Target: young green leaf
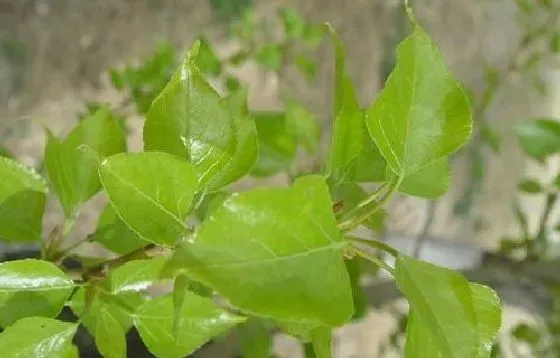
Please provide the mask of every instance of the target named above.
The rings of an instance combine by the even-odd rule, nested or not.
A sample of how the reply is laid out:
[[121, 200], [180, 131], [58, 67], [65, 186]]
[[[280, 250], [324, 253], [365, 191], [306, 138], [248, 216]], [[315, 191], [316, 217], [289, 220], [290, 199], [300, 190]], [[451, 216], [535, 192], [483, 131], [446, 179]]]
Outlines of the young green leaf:
[[2, 179], [0, 182], [0, 240], [4, 240], [12, 242], [25, 242], [36, 241], [41, 238], [42, 219], [45, 207], [46, 195], [48, 190], [44, 179], [32, 169], [26, 167], [11, 159], [0, 156], [0, 176]]
[[486, 357], [499, 329], [501, 317], [499, 300], [495, 293], [485, 286], [470, 284], [463, 276], [456, 272], [405, 256], [398, 256], [396, 266], [396, 280], [400, 290], [405, 294], [410, 304], [411, 319], [408, 324], [407, 333], [407, 345], [405, 350], [407, 358], [432, 356], [437, 357], [461, 358]]
[[3, 357], [9, 358], [24, 357], [64, 357], [64, 354], [68, 352], [68, 348], [75, 333], [77, 328], [77, 324], [63, 322], [52, 319], [39, 317], [31, 317], [20, 320], [0, 334], [0, 351]]
[[141, 260], [136, 260], [130, 261], [123, 265], [111, 271], [104, 285], [108, 292], [113, 295], [117, 295], [125, 293], [144, 291], [159, 280], [161, 271], [165, 262], [164, 258], [151, 258], [153, 259]]
[[248, 116], [246, 108], [246, 93], [242, 91], [234, 93], [230, 98], [222, 99], [211, 86], [207, 83], [194, 63], [197, 57], [198, 42], [165, 88], [156, 99], [149, 110], [144, 128], [144, 147], [146, 151], [162, 151], [185, 158], [192, 164], [197, 173], [202, 187], [210, 191], [233, 182], [246, 174], [255, 162], [257, 155], [257, 138], [253, 120]]
[[125, 358], [127, 349], [126, 344], [125, 333], [122, 328], [117, 319], [113, 316], [109, 310], [102, 308], [97, 316], [97, 321], [95, 335], [95, 342], [99, 352], [101, 354], [106, 358]]
[[265, 357], [267, 358], [271, 356], [272, 348], [272, 339], [265, 321], [257, 318], [249, 318], [246, 322], [238, 327], [240, 341], [242, 358], [261, 358]]
[[219, 76], [222, 71], [222, 64], [220, 60], [214, 52], [209, 42], [206, 38], [202, 37], [198, 40], [200, 41], [200, 45], [198, 54], [196, 58], [196, 65], [201, 71], [203, 73], [214, 76]]
[[404, 178], [404, 179], [399, 187], [399, 191], [411, 195], [431, 199], [435, 199], [443, 195], [449, 188], [451, 179], [451, 175], [448, 158], [442, 158], [431, 163]]
[[160, 245], [172, 246], [190, 230], [185, 223], [195, 191], [198, 186], [196, 176], [190, 164], [184, 160], [165, 153], [155, 152], [145, 152], [147, 153], [121, 154], [102, 159], [99, 164], [99, 173], [103, 186], [109, 197], [112, 205], [119, 216], [139, 237], [147, 241]]
[[242, 310], [284, 321], [303, 321], [313, 323], [323, 323], [334, 326], [343, 324], [351, 317], [353, 310], [350, 283], [343, 259], [344, 243], [336, 224], [328, 191], [323, 178], [319, 176], [306, 176], [298, 179], [292, 188], [259, 189], [232, 195], [208, 216], [193, 240], [184, 244], [177, 251], [170, 265], [179, 270], [185, 270], [190, 277], [211, 287]]
[[[441, 161], [464, 145], [472, 131], [471, 111], [467, 95], [459, 83], [448, 70], [438, 49], [431, 39], [420, 26], [415, 23], [413, 33], [402, 42], [397, 51], [397, 63], [382, 92], [367, 112], [367, 123], [370, 135], [375, 141], [389, 168], [401, 181], [415, 174], [414, 182], [426, 183], [430, 181], [445, 183], [445, 179], [427, 176], [437, 174], [448, 177], [448, 171], [444, 171], [441, 164], [436, 166], [437, 170], [426, 170], [437, 161]], [[435, 192], [439, 190], [429, 190]]]
[[316, 78], [317, 72], [317, 63], [307, 56], [303, 54], [296, 54], [294, 57], [294, 63], [301, 73], [305, 75], [308, 80], [312, 80]]
[[57, 317], [74, 287], [73, 281], [63, 273], [60, 269], [50, 262], [32, 259], [13, 261], [0, 263], [0, 326], [5, 327], [24, 317], [38, 316], [45, 317]]
[[123, 222], [119, 217], [111, 204], [107, 204], [100, 217], [98, 222], [96, 231], [91, 240], [100, 244], [106, 248], [118, 254], [125, 254], [145, 246], [148, 242], [142, 239]]
[[288, 169], [295, 157], [298, 145], [293, 133], [288, 124], [284, 113], [276, 113], [259, 112], [251, 114], [254, 118], [259, 141], [259, 153], [257, 161], [251, 172], [252, 176], [265, 177]]
[[[215, 305], [212, 300], [187, 292], [184, 298], [179, 317], [175, 317], [175, 311], [172, 297], [169, 295], [153, 299], [146, 302], [135, 315], [134, 323], [143, 341], [152, 354], [162, 358], [182, 358], [192, 353], [202, 345], [216, 336], [243, 322], [245, 318], [231, 314]], [[177, 335], [173, 335], [175, 318], [178, 324]]]
[[539, 182], [533, 179], [527, 179], [522, 181], [522, 182], [518, 184], [518, 189], [522, 192], [528, 194], [537, 194], [543, 192], [544, 189]]
[[527, 123], [519, 124], [514, 127], [515, 132], [522, 147], [528, 155], [537, 160], [542, 160], [549, 156], [560, 152], [560, 123], [553, 119], [538, 119]]
[[345, 56], [343, 44], [333, 28], [329, 28], [335, 50], [335, 71], [334, 120], [329, 163], [329, 171], [330, 179], [335, 186], [344, 182], [355, 181], [382, 181], [385, 177], [385, 162], [367, 133], [364, 113], [359, 104], [351, 79], [345, 68]]
[[78, 206], [99, 191], [101, 187], [94, 160], [83, 153], [77, 148], [84, 145], [96, 151], [99, 155], [108, 156], [126, 151], [126, 133], [108, 108], [102, 107], [94, 114], [81, 121], [63, 142], [58, 139], [47, 129], [48, 140], [45, 150], [45, 164], [53, 190], [57, 195], [67, 217], [73, 216]]

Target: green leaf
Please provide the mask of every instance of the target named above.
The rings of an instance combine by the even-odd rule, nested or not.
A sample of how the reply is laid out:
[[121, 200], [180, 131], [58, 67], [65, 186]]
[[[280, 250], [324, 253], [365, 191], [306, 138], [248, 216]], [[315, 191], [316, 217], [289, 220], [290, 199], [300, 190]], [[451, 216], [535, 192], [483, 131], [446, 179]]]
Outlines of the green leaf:
[[331, 358], [332, 356], [331, 348], [332, 340], [332, 332], [330, 327], [321, 326], [316, 328], [311, 331], [311, 341], [317, 358]]
[[273, 72], [278, 72], [282, 68], [283, 62], [283, 50], [281, 46], [277, 44], [273, 43], [268, 43], [259, 48], [255, 54], [255, 58], [257, 62], [267, 69]]
[[225, 99], [221, 99], [214, 89], [205, 81], [197, 67], [193, 63], [197, 57], [197, 47], [196, 43], [184, 62], [164, 89], [156, 99], [149, 110], [144, 128], [144, 147], [146, 151], [162, 151], [185, 158], [192, 164], [198, 175], [201, 186], [209, 190], [213, 190], [239, 179], [249, 171], [257, 157], [257, 137], [253, 121], [247, 113], [246, 102], [246, 92], [240, 91]]
[[243, 358], [267, 358], [271, 356], [272, 350], [272, 340], [268, 330], [268, 328], [264, 321], [256, 318], [249, 318], [246, 322], [239, 326], [238, 330], [240, 338], [241, 352]]
[[293, 101], [290, 101], [287, 106], [286, 113], [286, 125], [289, 132], [296, 140], [299, 143], [305, 148], [308, 153], [312, 154], [316, 153], [320, 143], [321, 133], [321, 127], [315, 116], [301, 105]]
[[459, 273], [405, 256], [398, 256], [396, 266], [396, 280], [400, 290], [405, 294], [409, 302], [411, 315], [407, 329], [407, 341], [404, 355], [408, 358], [417, 357], [443, 357], [456, 358], [489, 357], [490, 349], [499, 329], [501, 321], [499, 299], [491, 289], [481, 285], [471, 284]]
[[50, 262], [32, 259], [13, 261], [0, 263], [0, 326], [5, 327], [24, 317], [38, 316], [45, 317], [57, 317], [74, 287], [73, 281], [63, 273], [60, 269]]
[[263, 177], [268, 176], [279, 172], [288, 170], [295, 156], [297, 149], [297, 144], [296, 139], [293, 135], [293, 131], [287, 123], [285, 114], [281, 113], [270, 113], [263, 112], [252, 114], [254, 118], [258, 135], [259, 143], [259, 153], [257, 161], [251, 172], [252, 176]]
[[139, 237], [147, 241], [160, 245], [172, 246], [190, 230], [184, 223], [188, 215], [193, 197], [198, 185], [195, 173], [190, 164], [181, 159], [165, 153], [155, 152], [145, 152], [147, 153], [119, 154], [102, 160], [99, 164], [99, 173], [103, 186], [109, 197], [112, 205], [119, 216]]
[[226, 76], [225, 81], [225, 85], [226, 87], [229, 92], [233, 92], [237, 91], [242, 87], [238, 78], [233, 76]]
[[119, 322], [123, 332], [127, 332], [133, 325], [133, 316], [146, 300], [145, 296], [139, 293], [132, 292], [124, 293], [117, 295], [112, 295], [104, 290], [97, 288], [99, 291], [88, 304], [90, 308], [85, 312], [86, 302], [86, 290], [80, 287], [72, 297], [70, 303], [70, 307], [77, 317], [80, 317], [82, 323], [94, 337], [97, 331], [98, 318], [103, 310], [108, 312], [113, 318]]
[[77, 207], [99, 191], [101, 187], [94, 160], [78, 149], [81, 145], [89, 147], [102, 156], [107, 156], [126, 151], [126, 135], [123, 129], [107, 107], [101, 107], [96, 113], [81, 121], [63, 142], [58, 139], [47, 129], [48, 140], [45, 150], [45, 164], [53, 189], [57, 195], [67, 217], [71, 217], [75, 214]]
[[480, 126], [480, 135], [482, 140], [489, 145], [492, 150], [497, 153], [500, 152], [501, 144], [501, 137], [487, 122], [482, 122]]
[[113, 316], [109, 310], [102, 308], [98, 314], [95, 335], [95, 340], [99, 353], [103, 355], [106, 358], [122, 358], [126, 357], [126, 350], [127, 352], [125, 334], [117, 319]]
[[297, 68], [310, 80], [315, 79], [317, 74], [317, 64], [315, 61], [303, 54], [296, 54], [294, 57], [294, 62]]
[[520, 323], [513, 328], [511, 335], [518, 340], [523, 342], [535, 348], [539, 343], [541, 339], [541, 335], [536, 328], [525, 323]]
[[[367, 192], [358, 184], [354, 183], [345, 183], [331, 188], [331, 194], [334, 203], [336, 203], [340, 206], [340, 210], [335, 210], [337, 216], [340, 217], [347, 214], [361, 202], [366, 200], [369, 196]], [[380, 232], [384, 225], [384, 217], [386, 214], [383, 210], [379, 210], [370, 217], [364, 224], [376, 232]]]
[[343, 44], [334, 29], [330, 28], [335, 50], [335, 73], [334, 120], [329, 163], [329, 171], [330, 179], [335, 185], [350, 181], [381, 181], [385, 179], [386, 165], [384, 160], [368, 135], [365, 122], [365, 115], [359, 104], [351, 79], [345, 68], [345, 57]]
[[200, 44], [199, 51], [196, 57], [196, 65], [201, 71], [203, 73], [214, 76], [219, 76], [222, 71], [222, 64], [220, 60], [216, 55], [213, 50], [209, 42], [205, 37], [199, 38]]
[[292, 8], [278, 8], [278, 14], [283, 24], [285, 34], [287, 38], [294, 40], [298, 40], [304, 33], [306, 24], [304, 19], [301, 16], [298, 11]]
[[227, 192], [219, 191], [209, 194], [205, 195], [203, 201], [199, 205], [195, 213], [197, 217], [202, 222], [206, 216], [210, 213], [216, 208], [221, 205], [224, 200], [231, 194]]
[[170, 295], [157, 298], [147, 301], [140, 309], [135, 316], [134, 323], [143, 341], [151, 353], [161, 358], [182, 358], [192, 353], [202, 345], [216, 336], [243, 322], [245, 318], [231, 314], [215, 305], [211, 300], [187, 292], [177, 321], [179, 325], [175, 336], [173, 332], [173, 324], [175, 320], [175, 311], [172, 298]]
[[93, 236], [92, 240], [102, 245], [106, 248], [118, 254], [125, 254], [145, 246], [148, 242], [137, 236], [119, 217], [111, 204], [107, 204], [100, 217], [97, 225], [97, 229]]
[[12, 154], [7, 150], [4, 146], [0, 145], [0, 157], [13, 158]]
[[360, 260], [361, 259], [357, 257], [349, 260], [345, 260], [346, 269], [348, 271], [352, 289], [352, 293], [354, 305], [354, 314], [352, 318], [353, 320], [357, 320], [362, 318], [366, 315], [368, 308], [368, 301], [361, 282], [362, 270], [362, 266]]
[[124, 293], [144, 291], [156, 282], [160, 277], [160, 273], [165, 262], [164, 258], [151, 258], [153, 259], [141, 260], [136, 260], [130, 261], [119, 267], [111, 271], [105, 287], [112, 295], [116, 295]]
[[0, 183], [0, 239], [12, 242], [25, 242], [36, 241], [41, 238], [42, 219], [45, 207], [46, 195], [48, 190], [45, 182], [42, 177], [32, 169], [24, 166], [13, 160], [5, 157], [0, 156], [0, 176], [2, 179]]
[[292, 188], [259, 189], [232, 195], [207, 218], [193, 240], [184, 244], [179, 248], [170, 264], [179, 270], [185, 270], [190, 277], [209, 286], [243, 310], [259, 315], [272, 317], [284, 321], [302, 321], [312, 323], [323, 323], [335, 326], [343, 324], [351, 317], [353, 310], [350, 283], [343, 259], [344, 243], [336, 224], [328, 191], [323, 178], [319, 176], [306, 176], [298, 179]]
[[427, 182], [431, 180], [441, 183], [445, 182], [445, 178], [427, 176], [437, 174], [447, 176], [448, 172], [441, 170], [441, 164], [437, 165], [438, 171], [426, 168], [450, 155], [464, 145], [472, 131], [471, 111], [468, 97], [460, 84], [448, 70], [438, 49], [421, 27], [415, 24], [413, 33], [402, 42], [397, 51], [397, 63], [384, 88], [367, 113], [367, 123], [370, 135], [374, 140], [392, 172], [396, 174], [399, 179], [403, 180], [415, 174], [415, 181]]
[[53, 319], [37, 317], [33, 317], [20, 320], [0, 334], [0, 350], [4, 358], [31, 357], [64, 357], [67, 352], [72, 339], [76, 331], [77, 325], [72, 323], [61, 322]]
[[538, 119], [527, 123], [519, 124], [514, 127], [515, 132], [522, 147], [528, 155], [537, 160], [542, 160], [549, 156], [560, 152], [560, 123], [552, 119]]
[[522, 192], [528, 194], [537, 194], [543, 192], [544, 189], [539, 182], [533, 179], [526, 179], [522, 181], [522, 182], [518, 184], [518, 189]]
[[[399, 187], [399, 191], [411, 195], [431, 199], [437, 198], [446, 193], [450, 185], [451, 175], [448, 158], [442, 158], [427, 165], [415, 172], [409, 175], [404, 179]], [[394, 175], [392, 172], [388, 175]]]

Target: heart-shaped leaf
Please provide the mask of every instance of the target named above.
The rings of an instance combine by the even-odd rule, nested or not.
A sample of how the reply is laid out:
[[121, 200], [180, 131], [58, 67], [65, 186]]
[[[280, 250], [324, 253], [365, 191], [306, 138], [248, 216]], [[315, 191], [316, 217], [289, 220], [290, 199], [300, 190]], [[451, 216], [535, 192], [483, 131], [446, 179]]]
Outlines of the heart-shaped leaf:
[[32, 259], [13, 261], [0, 263], [0, 326], [5, 327], [24, 317], [38, 316], [45, 317], [54, 317], [58, 315], [74, 288], [74, 282], [57, 267], [50, 262]]
[[109, 197], [112, 205], [119, 216], [138, 236], [146, 241], [161, 245], [173, 246], [188, 230], [185, 221], [188, 215], [193, 197], [198, 184], [195, 174], [190, 164], [184, 160], [165, 153], [155, 152], [120, 154], [99, 161], [99, 173], [103, 186]]
[[[414, 184], [406, 185], [405, 190], [416, 195], [431, 197], [440, 192], [447, 182], [448, 171], [444, 169], [441, 161], [464, 145], [472, 131], [471, 111], [468, 98], [462, 87], [447, 68], [437, 47], [423, 29], [415, 23], [413, 33], [400, 44], [397, 51], [397, 63], [383, 90], [367, 112], [367, 124], [370, 134], [388, 164], [388, 168], [401, 182], [412, 176]], [[440, 183], [438, 187], [422, 188], [431, 181]], [[433, 176], [437, 174], [443, 178]]]
[[0, 182], [0, 239], [12, 242], [25, 242], [36, 241], [41, 238], [42, 219], [45, 207], [47, 188], [46, 184], [43, 178], [32, 169], [26, 167], [11, 159], [0, 156], [0, 176], [2, 179]]
[[261, 189], [231, 195], [207, 217], [193, 241], [186, 243], [178, 250], [170, 265], [180, 270], [185, 270], [189, 276], [211, 287], [240, 308], [249, 312], [285, 321], [301, 321], [313, 323], [324, 323], [335, 326], [343, 324], [353, 315], [353, 305], [350, 284], [343, 258], [344, 242], [336, 224], [328, 191], [323, 178], [319, 176], [300, 177], [292, 188]]

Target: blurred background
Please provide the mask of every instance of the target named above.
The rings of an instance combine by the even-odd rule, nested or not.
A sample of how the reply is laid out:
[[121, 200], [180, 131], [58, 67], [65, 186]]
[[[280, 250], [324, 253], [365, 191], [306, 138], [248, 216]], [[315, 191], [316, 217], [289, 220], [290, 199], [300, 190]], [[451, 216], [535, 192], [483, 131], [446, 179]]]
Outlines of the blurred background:
[[[107, 0], [0, 0], [0, 150], [31, 166], [41, 168], [45, 141], [43, 126], [64, 137], [81, 118], [101, 104], [109, 104], [119, 115], [126, 116], [132, 150], [141, 149], [142, 115], [195, 39], [202, 38], [201, 50], [205, 55], [201, 68], [223, 94], [241, 87], [249, 88], [249, 107], [261, 121], [290, 110], [313, 119], [322, 130], [322, 135], [279, 147], [276, 136], [284, 136], [285, 126], [261, 140], [271, 156], [241, 186], [286, 184], [294, 168], [310, 168], [316, 164], [301, 152], [323, 153], [329, 140], [333, 93], [333, 49], [318, 25], [329, 21], [340, 35], [346, 47], [347, 65], [363, 107], [369, 107], [394, 65], [396, 46], [411, 30], [400, 0]], [[472, 143], [455, 157], [452, 190], [438, 202], [399, 196], [391, 204], [382, 226], [375, 230], [393, 245], [432, 262], [465, 271], [469, 278], [489, 284], [499, 292], [505, 305], [503, 335], [497, 357], [557, 357], [560, 353], [559, 316], [556, 305], [557, 235], [555, 228], [560, 218], [557, 208], [554, 181], [559, 168], [560, 129], [545, 133], [539, 140], [550, 148], [545, 154], [533, 152], [527, 138], [542, 129], [536, 119], [554, 120], [560, 115], [558, 57], [560, 49], [560, 0], [411, 0], [417, 18], [439, 46], [451, 70], [470, 92], [477, 127]], [[400, 357], [402, 314], [406, 308], [392, 286], [376, 280], [366, 282], [367, 311], [352, 324], [337, 331], [335, 342], [336, 358]], [[275, 357], [301, 357], [305, 349], [294, 339], [279, 334], [272, 340]], [[95, 197], [79, 217], [82, 236], [94, 230], [104, 198]], [[198, 356], [230, 357], [231, 343], [225, 338], [200, 352]], [[47, 227], [60, 223], [61, 210], [52, 202], [45, 219]], [[529, 239], [546, 243], [546, 248], [535, 253], [521, 244]], [[519, 262], [532, 264], [519, 275]]]

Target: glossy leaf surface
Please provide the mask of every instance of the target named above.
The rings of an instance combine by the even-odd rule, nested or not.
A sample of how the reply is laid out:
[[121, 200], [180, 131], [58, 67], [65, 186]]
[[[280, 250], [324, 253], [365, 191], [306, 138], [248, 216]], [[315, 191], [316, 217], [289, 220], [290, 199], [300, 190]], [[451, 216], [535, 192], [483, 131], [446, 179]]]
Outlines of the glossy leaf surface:
[[260, 189], [232, 195], [208, 216], [194, 240], [186, 243], [179, 249], [170, 264], [197, 280], [211, 287], [240, 308], [249, 312], [285, 321], [300, 321], [323, 323], [334, 326], [343, 324], [352, 316], [353, 308], [350, 284], [343, 258], [344, 243], [335, 221], [327, 188], [321, 176], [300, 177], [292, 188], [270, 189]]
[[413, 33], [400, 44], [397, 51], [397, 63], [384, 88], [367, 113], [367, 124], [369, 132], [387, 163], [389, 168], [401, 180], [414, 175], [414, 182], [441, 181], [436, 177], [428, 177], [428, 172], [431, 176], [442, 171], [440, 166], [436, 172], [427, 168], [458, 150], [467, 140], [471, 133], [472, 128], [471, 111], [468, 98], [460, 84], [448, 70], [438, 49], [431, 39], [420, 26], [415, 23]]
[[86, 155], [78, 148], [83, 145], [87, 146], [103, 157], [126, 151], [126, 134], [116, 118], [112, 114], [109, 109], [102, 107], [98, 111], [81, 121], [75, 129], [62, 141], [55, 137], [51, 132], [47, 130], [48, 140], [45, 150], [45, 164], [53, 190], [57, 195], [67, 217], [74, 215], [78, 206], [99, 191], [101, 187], [94, 160]]
[[105, 308], [102, 308], [97, 315], [97, 321], [95, 335], [95, 339], [96, 345], [100, 353], [106, 358], [122, 358], [126, 357], [126, 352], [127, 350], [125, 336], [125, 332], [116, 318], [112, 315], [110, 311]]
[[0, 334], [0, 351], [3, 357], [9, 358], [24, 357], [65, 357], [68, 352], [68, 348], [75, 333], [77, 326], [76, 324], [62, 322], [53, 319], [38, 317], [24, 318], [8, 328]]
[[60, 269], [50, 262], [32, 259], [13, 261], [0, 263], [0, 326], [5, 327], [24, 317], [38, 316], [47, 317], [54, 317], [58, 315], [72, 291], [74, 284], [72, 280], [63, 273]]
[[[184, 298], [179, 317], [175, 317], [175, 310], [172, 297], [168, 296], [159, 297], [146, 302], [139, 310], [135, 317], [134, 323], [142, 339], [152, 354], [162, 358], [182, 358], [192, 353], [202, 345], [216, 336], [243, 322], [245, 318], [233, 315], [221, 309], [210, 300], [187, 292]], [[178, 322], [178, 327], [174, 335], [174, 322]]]
[[214, 89], [207, 83], [194, 63], [198, 55], [198, 43], [197, 43], [166, 87], [156, 99], [148, 113], [144, 129], [144, 147], [146, 151], [162, 151], [185, 158], [193, 165], [202, 186], [211, 191], [232, 182], [246, 174], [254, 163], [257, 156], [257, 139], [254, 123], [247, 113], [244, 92], [235, 93], [231, 98], [221, 99]]
[[190, 164], [184, 160], [165, 153], [155, 152], [122, 154], [103, 159], [99, 165], [99, 173], [103, 186], [109, 197], [112, 205], [119, 216], [141, 239], [158, 244], [171, 246], [188, 231], [185, 221], [189, 212], [194, 193], [198, 186], [196, 176]]
[[12, 242], [25, 242], [36, 241], [41, 238], [42, 219], [45, 208], [46, 195], [48, 190], [44, 179], [32, 169], [26, 167], [11, 159], [0, 156], [0, 176], [2, 179], [0, 182], [0, 240], [4, 240]]

